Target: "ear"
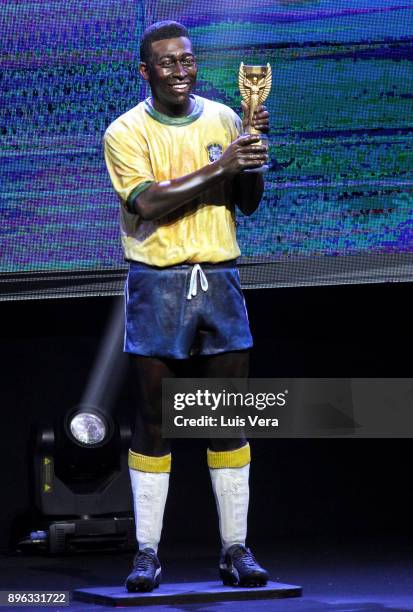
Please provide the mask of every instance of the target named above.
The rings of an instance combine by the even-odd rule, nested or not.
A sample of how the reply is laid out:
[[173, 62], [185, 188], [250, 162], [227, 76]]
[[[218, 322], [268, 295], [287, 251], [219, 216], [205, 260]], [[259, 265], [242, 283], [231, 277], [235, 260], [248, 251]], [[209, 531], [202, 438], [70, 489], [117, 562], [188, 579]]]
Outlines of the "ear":
[[139, 72], [141, 76], [142, 76], [144, 80], [149, 81], [149, 70], [148, 66], [146, 62], [140, 62], [139, 67]]

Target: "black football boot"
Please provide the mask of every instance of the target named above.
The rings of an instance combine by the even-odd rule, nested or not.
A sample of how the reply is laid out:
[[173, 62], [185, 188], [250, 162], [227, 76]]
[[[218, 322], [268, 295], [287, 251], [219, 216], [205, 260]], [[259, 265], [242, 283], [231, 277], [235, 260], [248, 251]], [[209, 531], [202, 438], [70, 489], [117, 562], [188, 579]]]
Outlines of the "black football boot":
[[137, 553], [134, 559], [133, 569], [129, 576], [127, 577], [125, 585], [129, 592], [144, 591], [148, 592], [159, 586], [161, 578], [161, 566], [158, 558], [155, 552], [152, 548], [146, 548]]
[[219, 567], [219, 573], [224, 585], [249, 587], [266, 586], [268, 579], [268, 572], [258, 564], [249, 548], [241, 545], [235, 544], [228, 549], [225, 554], [221, 556]]

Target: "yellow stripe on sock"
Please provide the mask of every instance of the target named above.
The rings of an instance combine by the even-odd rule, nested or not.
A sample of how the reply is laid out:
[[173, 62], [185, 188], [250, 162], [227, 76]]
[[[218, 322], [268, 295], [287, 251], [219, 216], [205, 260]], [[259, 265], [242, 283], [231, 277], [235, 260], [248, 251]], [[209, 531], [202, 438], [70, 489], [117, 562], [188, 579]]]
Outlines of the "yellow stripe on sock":
[[128, 458], [128, 464], [129, 468], [145, 472], [160, 473], [169, 473], [171, 470], [171, 453], [160, 457], [154, 456], [149, 456], [137, 453], [129, 449]]
[[217, 452], [207, 449], [207, 459], [208, 467], [214, 469], [220, 468], [243, 467], [248, 464], [251, 460], [250, 446], [247, 441], [246, 445], [234, 450], [228, 451], [219, 451]]

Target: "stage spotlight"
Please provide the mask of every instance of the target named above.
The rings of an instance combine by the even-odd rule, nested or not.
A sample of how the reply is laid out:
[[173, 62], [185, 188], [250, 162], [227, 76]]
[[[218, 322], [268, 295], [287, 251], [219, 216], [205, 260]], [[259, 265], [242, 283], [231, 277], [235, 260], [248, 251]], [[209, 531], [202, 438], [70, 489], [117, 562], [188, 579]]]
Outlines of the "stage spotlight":
[[72, 437], [74, 441], [82, 445], [95, 447], [106, 442], [113, 430], [113, 424], [111, 433], [108, 419], [100, 412], [96, 408], [89, 406], [79, 406], [75, 412], [69, 415], [66, 420], [66, 424], [68, 435]]

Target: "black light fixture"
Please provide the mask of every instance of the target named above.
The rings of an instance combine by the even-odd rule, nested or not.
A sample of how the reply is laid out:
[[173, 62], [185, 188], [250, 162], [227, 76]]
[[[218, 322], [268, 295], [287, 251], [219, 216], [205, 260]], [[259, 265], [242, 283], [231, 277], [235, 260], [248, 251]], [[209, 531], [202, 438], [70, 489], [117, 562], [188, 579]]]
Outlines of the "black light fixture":
[[19, 541], [17, 547], [21, 550], [34, 547], [54, 554], [92, 550], [131, 550], [136, 547], [135, 532], [129, 479], [128, 456], [131, 434], [130, 423], [119, 421], [113, 414], [113, 402], [127, 364], [126, 356], [122, 352], [123, 324], [123, 306], [121, 300], [116, 300], [115, 307], [81, 402], [52, 424], [37, 427], [33, 450], [35, 519], [30, 524], [30, 535]]

